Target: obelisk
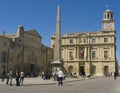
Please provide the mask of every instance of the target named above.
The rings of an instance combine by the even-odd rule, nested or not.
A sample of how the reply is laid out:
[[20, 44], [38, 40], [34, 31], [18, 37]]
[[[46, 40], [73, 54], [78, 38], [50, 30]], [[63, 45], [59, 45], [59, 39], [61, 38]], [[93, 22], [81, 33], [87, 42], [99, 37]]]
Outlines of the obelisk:
[[54, 53], [54, 60], [55, 61], [51, 62], [52, 66], [52, 71], [54, 72], [55, 71], [59, 71], [57, 70], [62, 69], [63, 63], [62, 59], [61, 58], [61, 28], [60, 15], [60, 5], [58, 5], [57, 16], [56, 25], [56, 29], [55, 40]]
[[57, 15], [56, 26], [56, 32], [55, 41], [54, 54], [54, 60], [62, 59], [61, 58], [61, 28], [60, 15], [60, 5], [58, 5]]

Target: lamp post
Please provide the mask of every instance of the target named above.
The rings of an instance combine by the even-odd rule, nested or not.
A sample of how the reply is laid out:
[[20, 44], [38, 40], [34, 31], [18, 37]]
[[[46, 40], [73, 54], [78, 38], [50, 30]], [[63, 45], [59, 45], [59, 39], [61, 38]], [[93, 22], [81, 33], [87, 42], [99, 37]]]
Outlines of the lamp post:
[[7, 72], [9, 69], [9, 50], [8, 48], [7, 60]]

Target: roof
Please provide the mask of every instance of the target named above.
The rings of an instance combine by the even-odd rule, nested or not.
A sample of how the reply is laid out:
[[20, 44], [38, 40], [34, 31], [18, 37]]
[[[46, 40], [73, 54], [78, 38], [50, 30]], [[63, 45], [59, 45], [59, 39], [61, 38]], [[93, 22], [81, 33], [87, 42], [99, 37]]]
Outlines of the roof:
[[109, 9], [107, 9], [106, 11], [105, 9], [105, 13], [111, 12], [111, 13], [113, 12]]
[[1, 35], [0, 34], [0, 38], [10, 39], [8, 37]]
[[38, 32], [34, 29], [26, 31], [25, 32], [25, 33], [33, 35], [37, 37], [38, 37], [42, 38]]

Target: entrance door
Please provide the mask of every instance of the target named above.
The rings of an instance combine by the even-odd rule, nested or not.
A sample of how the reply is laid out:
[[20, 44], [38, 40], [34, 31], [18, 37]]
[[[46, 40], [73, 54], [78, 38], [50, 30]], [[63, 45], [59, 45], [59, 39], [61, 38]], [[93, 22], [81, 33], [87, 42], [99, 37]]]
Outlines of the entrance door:
[[30, 69], [31, 73], [35, 73], [34, 72], [35, 69], [34, 64], [30, 64]]
[[108, 66], [104, 66], [104, 75], [108, 74]]
[[96, 73], [96, 66], [93, 65], [91, 68], [91, 75], [97, 74]]
[[80, 71], [79, 69], [80, 75], [84, 75], [85, 74], [84, 67], [85, 66], [80, 66]]

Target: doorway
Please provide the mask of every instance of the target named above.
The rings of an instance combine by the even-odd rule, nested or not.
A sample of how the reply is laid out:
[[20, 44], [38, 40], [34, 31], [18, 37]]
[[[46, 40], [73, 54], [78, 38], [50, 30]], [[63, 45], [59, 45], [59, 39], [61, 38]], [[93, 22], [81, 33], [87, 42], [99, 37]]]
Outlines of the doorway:
[[34, 73], [35, 69], [35, 68], [34, 64], [30, 64], [30, 72], [33, 73]]
[[108, 66], [104, 66], [104, 75], [107, 75], [108, 73]]
[[79, 73], [81, 75], [85, 75], [84, 66], [80, 66]]

